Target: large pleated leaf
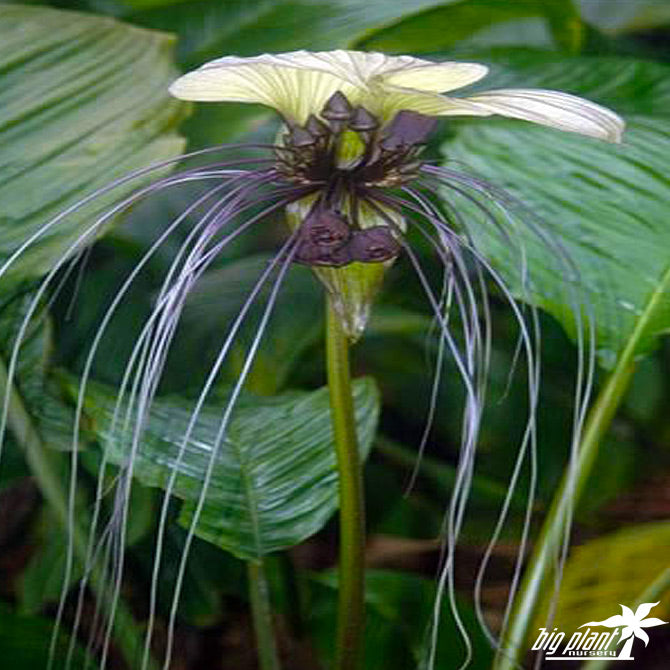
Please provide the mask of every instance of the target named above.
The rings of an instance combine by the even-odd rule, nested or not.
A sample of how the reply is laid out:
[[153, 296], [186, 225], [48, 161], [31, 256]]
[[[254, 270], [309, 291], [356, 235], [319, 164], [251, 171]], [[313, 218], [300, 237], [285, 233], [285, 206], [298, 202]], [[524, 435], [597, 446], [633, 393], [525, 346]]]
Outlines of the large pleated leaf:
[[[511, 238], [496, 233], [492, 223], [465, 202], [467, 226], [479, 245], [520, 295], [532, 300], [556, 316], [570, 332], [574, 327], [573, 305], [584, 301], [594, 313], [599, 360], [606, 367], [612, 366], [627, 346], [638, 356], [653, 348], [658, 336], [670, 328], [670, 228], [667, 224], [670, 207], [670, 180], [667, 175], [667, 157], [670, 151], [670, 67], [628, 59], [606, 58], [578, 58], [555, 61], [550, 56], [524, 51], [498, 54], [508, 73], [491, 77], [490, 86], [531, 86], [567, 90], [614, 107], [627, 118], [628, 128], [620, 147], [520, 122], [487, 120], [464, 123], [443, 147], [449, 167], [451, 160], [466, 162], [469, 170], [502, 187], [519, 199], [527, 209], [508, 203], [507, 210], [527, 224], [515, 225], [498, 216]], [[525, 251], [529, 282], [522, 287], [523, 268], [518, 251], [510, 241], [518, 240]], [[544, 229], [548, 244], [530, 229]], [[563, 290], [567, 280], [571, 290]]]
[[[196, 534], [242, 558], [254, 558], [299, 543], [322, 528], [337, 507], [337, 477], [327, 387], [311, 392], [292, 392], [268, 398], [243, 399], [236, 409], [223, 444], [218, 448], [204, 506], [196, 527]], [[177, 472], [174, 494], [184, 500], [179, 522], [188, 527], [193, 522], [193, 511], [200, 497], [225, 407], [210, 405], [204, 408], [180, 458], [180, 451], [193, 408], [184, 399], [159, 399], [154, 403], [133, 463], [133, 473], [147, 485], [165, 487], [173, 471]], [[110, 390], [96, 385], [90, 389], [88, 411], [95, 430], [113, 463], [126, 463], [129, 452], [128, 436], [111, 425], [115, 397]], [[379, 396], [373, 381], [364, 378], [354, 384], [355, 411], [362, 456], [366, 455], [372, 445], [379, 409]]]
[[[167, 86], [175, 77], [171, 56], [173, 37], [125, 25], [115, 20], [37, 7], [0, 4], [0, 68], [2, 72], [0, 104], [0, 259], [4, 258], [53, 217], [97, 189], [132, 170], [173, 156], [181, 152], [184, 144], [174, 129], [187, 107], [167, 96]], [[13, 278], [37, 277], [47, 271], [94, 221], [96, 214], [140, 185], [136, 180], [77, 213], [65, 217], [37, 241], [10, 268]]]

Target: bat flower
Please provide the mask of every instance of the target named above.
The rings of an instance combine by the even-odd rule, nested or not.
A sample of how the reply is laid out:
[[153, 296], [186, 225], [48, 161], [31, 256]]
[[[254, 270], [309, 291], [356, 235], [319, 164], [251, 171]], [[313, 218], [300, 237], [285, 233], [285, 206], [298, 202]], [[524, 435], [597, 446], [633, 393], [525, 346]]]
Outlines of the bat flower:
[[169, 91], [181, 100], [258, 103], [274, 108], [284, 118], [285, 130], [279, 134], [275, 148], [277, 180], [302, 190], [286, 208], [290, 227], [301, 230], [293, 259], [313, 266], [334, 300], [334, 304], [350, 337], [355, 340], [363, 331], [372, 300], [386, 270], [402, 250], [406, 211], [388, 192], [418, 185], [423, 177], [439, 177], [439, 170], [427, 168], [421, 162], [421, 148], [436, 125], [437, 117], [498, 115], [532, 122], [612, 142], [620, 141], [624, 123], [616, 114], [587, 100], [557, 91], [525, 89], [501, 89], [460, 98], [442, 94], [475, 83], [486, 75], [488, 67], [473, 62], [432, 62], [412, 57], [341, 50], [326, 52], [301, 51], [244, 58], [230, 56], [214, 60], [176, 80]]
[[[178, 236], [180, 242], [123, 366], [114, 365], [122, 372], [108, 435], [129, 434], [117, 451], [123, 471], [115, 488], [114, 523], [123, 524], [143, 434], [189, 294], [220, 254], [252, 228], [284, 218], [289, 225], [280, 248], [256, 279], [218, 346], [180, 439], [179, 452], [165, 477], [161, 524], [168, 518], [169, 502], [205, 403], [215, 393], [222, 367], [231, 361], [238, 373], [217, 430], [203, 457], [208, 463], [175, 583], [182, 585], [189, 544], [194, 537], [220, 447], [224, 443], [232, 415], [289, 269], [296, 263], [311, 267], [325, 287], [343, 330], [353, 342], [364, 332], [370, 308], [387, 271], [401, 254], [409, 262], [433, 311], [440, 337], [429, 411], [419, 450], [424, 446], [434, 414], [444, 361], [450, 357], [463, 383], [461, 450], [446, 527], [445, 573], [453, 567], [453, 549], [459, 534], [472, 477], [491, 354], [491, 327], [487, 288], [492, 282], [513, 311], [519, 331], [519, 359], [525, 358], [528, 381], [528, 420], [510, 487], [513, 491], [534, 442], [539, 378], [537, 314], [520, 308], [505, 280], [480, 251], [467, 223], [470, 213], [483, 217], [486, 229], [511, 250], [519, 243], [509, 224], [509, 210], [520, 204], [505, 192], [475, 176], [425, 160], [425, 146], [440, 117], [499, 115], [611, 142], [620, 142], [624, 124], [615, 113], [584, 99], [556, 91], [524, 89], [495, 90], [462, 97], [444, 94], [477, 82], [488, 73], [485, 65], [461, 62], [433, 62], [412, 57], [339, 50], [219, 58], [177, 79], [169, 89], [174, 96], [191, 101], [259, 103], [277, 110], [284, 123], [272, 144], [222, 145], [195, 152], [129, 174], [96, 191], [44, 224], [0, 266], [0, 276], [10, 272], [16, 258], [45, 242], [65, 218], [90, 206], [94, 212], [86, 229], [65, 248], [32, 298], [11, 355], [8, 378], [16, 372], [20, 346], [50, 287], [60, 286], [68, 260], [79, 257], [117, 215], [151, 197], [196, 181], [201, 190], [164, 228], [129, 272], [101, 317], [82, 366], [72, 449], [75, 460], [87, 385], [107, 329], [138, 278], [164, 246]], [[180, 172], [161, 176], [110, 207], [113, 190], [148, 177], [181, 160], [188, 161]], [[593, 371], [581, 356], [574, 432], [579, 430]], [[536, 220], [528, 227], [539, 243], [551, 246], [564, 279], [573, 271], [563, 252]], [[144, 668], [155, 617], [163, 538], [162, 530], [157, 540]], [[251, 321], [255, 331], [243, 356], [234, 348], [239, 336]], [[117, 597], [123, 561], [114, 562], [114, 581]], [[169, 627], [173, 630], [180, 586], [176, 587]], [[581, 305], [575, 305], [575, 332], [580, 332]], [[520, 253], [519, 276], [526, 282], [526, 265]], [[107, 489], [104, 467], [100, 466], [100, 492]], [[117, 556], [115, 543], [99, 555]], [[102, 518], [101, 495], [92, 518]], [[642, 638], [641, 623], [634, 623], [632, 630]], [[81, 618], [82, 581], [76, 621]], [[96, 561], [97, 549], [87, 558], [89, 566]], [[499, 529], [510, 503], [504, 504]], [[424, 264], [437, 259], [430, 272]], [[529, 485], [530, 511], [534, 484]], [[440, 589], [454, 580], [441, 579]]]

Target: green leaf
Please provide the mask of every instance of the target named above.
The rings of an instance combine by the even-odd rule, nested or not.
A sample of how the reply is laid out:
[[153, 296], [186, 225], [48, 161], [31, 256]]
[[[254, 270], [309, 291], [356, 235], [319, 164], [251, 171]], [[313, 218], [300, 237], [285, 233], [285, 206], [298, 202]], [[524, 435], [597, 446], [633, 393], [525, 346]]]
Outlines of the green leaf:
[[[66, 534], [53, 516], [46, 511], [43, 515], [39, 530], [42, 536], [39, 547], [33, 555], [23, 571], [20, 603], [22, 614], [31, 615], [39, 614], [47, 604], [57, 603], [64, 589], [63, 581], [66, 570], [67, 538]], [[84, 575], [81, 561], [74, 560], [69, 585], [76, 583]]]
[[[216, 356], [221, 346], [221, 335], [226, 332], [240, 311], [270, 258], [266, 253], [247, 257], [227, 263], [223, 268], [207, 272], [190, 293], [182, 318], [182, 327], [176, 345], [176, 354], [170, 368], [180, 367], [185, 380], [193, 376], [193, 360], [199, 360], [209, 366]], [[272, 316], [271, 326], [265, 334], [246, 384], [249, 390], [258, 394], [275, 394], [285, 383], [287, 377], [306, 348], [322, 338], [323, 324], [319, 316], [323, 310], [323, 292], [306, 267], [293, 267], [285, 279]], [[235, 340], [231, 354], [232, 365], [227, 366], [222, 375], [229, 382], [234, 382], [239, 375], [245, 352], [254, 336], [270, 290], [269, 285], [256, 300], [241, 331]]]
[[160, 9], [134, 14], [130, 17], [133, 21], [155, 28], [172, 31], [179, 35], [179, 61], [186, 67], [196, 66], [207, 60], [228, 54], [253, 55], [264, 52], [276, 52], [303, 49], [323, 50], [346, 47], [367, 32], [398, 20], [400, 14], [406, 15], [440, 4], [441, 0], [407, 0], [401, 7], [385, 0], [336, 0], [326, 3], [315, 3], [308, 0], [237, 0], [226, 2], [215, 0], [201, 0], [197, 2], [175, 4], [168, 13]]
[[[367, 49], [391, 51], [431, 52], [463, 46], [463, 42], [492, 43], [506, 33], [506, 43], [522, 42], [527, 45], [529, 39], [527, 23], [521, 19], [538, 18], [545, 19], [539, 23], [541, 33], [545, 23], [551, 28], [554, 42], [570, 51], [578, 51], [583, 39], [583, 28], [579, 15], [571, 1], [561, 0], [516, 0], [512, 3], [505, 0], [488, 0], [484, 10], [480, 3], [469, 0], [441, 4], [400, 20], [375, 32], [359, 42], [357, 46]], [[524, 37], [515, 39], [514, 26], [522, 24], [524, 28]]]
[[[71, 429], [73, 412], [59, 397], [55, 389], [56, 385], [48, 374], [48, 363], [52, 346], [52, 324], [41, 305], [33, 314], [29, 324], [25, 328], [15, 372], [14, 384], [31, 414], [43, 443], [51, 449], [66, 450], [71, 449], [72, 437]], [[6, 296], [6, 302], [0, 305], [0, 355], [5, 362], [11, 360], [16, 339], [24, 325], [24, 321], [34, 297], [32, 293], [22, 288], [18, 293]], [[10, 450], [13, 451], [17, 446], [10, 440]]]
[[[245, 399], [239, 402], [229, 427], [226, 440], [219, 450], [203, 511], [197, 525], [196, 534], [243, 559], [251, 559], [298, 543], [320, 530], [337, 508], [337, 481], [327, 387], [311, 392], [292, 392], [269, 398]], [[178, 470], [174, 494], [184, 500], [179, 521], [188, 528], [201, 490], [212, 446], [215, 442], [223, 413], [223, 407], [210, 405], [204, 408], [180, 462], [179, 451], [192, 411], [191, 405], [183, 399], [163, 398], [154, 402], [134, 464], [134, 474], [146, 485], [165, 487], [171, 472]], [[87, 399], [87, 412], [112, 462], [125, 462], [128, 451], [126, 437], [118, 432], [110, 433], [115, 398], [112, 391], [97, 385], [91, 385]], [[373, 440], [379, 408], [379, 396], [372, 379], [360, 379], [354, 386], [356, 415], [362, 454], [367, 455]]]
[[[670, 182], [665, 172], [670, 142], [667, 107], [670, 94], [670, 67], [628, 59], [594, 58], [553, 59], [534, 52], [503, 52], [501, 61], [513, 67], [504, 77], [494, 76], [490, 87], [513, 86], [555, 88], [570, 91], [613, 106], [626, 115], [628, 126], [622, 146], [614, 146], [575, 135], [513, 121], [483, 120], [462, 123], [453, 139], [442, 146], [447, 159], [465, 162], [470, 170], [516, 195], [542, 222], [542, 226], [566, 251], [581, 275], [575, 289], [588, 299], [595, 315], [597, 345], [600, 363], [610, 368], [627, 347], [637, 357], [652, 350], [659, 336], [670, 327], [670, 230], [667, 225]], [[551, 251], [522, 225], [509, 234], [514, 238], [518, 234], [526, 251], [531, 295], [523, 295], [518, 252], [500, 235], [491, 234], [491, 223], [470, 207], [466, 224], [483, 253], [491, 258], [518, 295], [529, 298], [555, 316], [571, 332], [574, 318], [562, 281], [568, 274]], [[511, 231], [508, 220], [500, 220]]]
[[[188, 107], [167, 96], [167, 84], [177, 76], [171, 64], [172, 37], [128, 26], [110, 19], [37, 7], [0, 4], [0, 67], [4, 75], [0, 94], [0, 145], [4, 148], [0, 160], [0, 258], [9, 254], [53, 217], [97, 189], [132, 170], [174, 156], [182, 150], [184, 144], [174, 130]], [[46, 272], [95, 219], [96, 215], [139, 186], [138, 180], [99, 199], [76, 214], [68, 216], [30, 247], [10, 268], [13, 278], [35, 277]]]
[[[402, 670], [419, 667], [428, 647], [427, 631], [431, 621], [436, 592], [435, 581], [414, 574], [370, 569], [366, 574], [366, 592], [365, 596], [367, 623], [364, 667], [391, 670]], [[333, 631], [335, 623], [337, 576], [333, 571], [314, 576], [310, 585], [309, 624], [314, 642], [326, 659], [332, 658], [334, 649]], [[466, 658], [465, 646], [445, 597], [443, 603], [434, 668], [458, 668]], [[474, 655], [468, 667], [474, 670], [487, 670], [491, 667], [492, 651], [482, 632], [471, 607], [458, 599], [458, 613], [473, 645]]]
[[[592, 540], [574, 549], [565, 567], [554, 625], [565, 631], [573, 631], [586, 622], [602, 620], [620, 612], [619, 602], [633, 608], [650, 586], [668, 570], [667, 549], [670, 542], [670, 522], [660, 522], [633, 526]], [[670, 616], [670, 608], [661, 591], [650, 597], [663, 601], [654, 611], [654, 616], [667, 620]], [[532, 631], [544, 625], [553, 592], [550, 592]], [[666, 579], [665, 586], [666, 592], [668, 587]]]
[[[0, 656], [5, 667], [14, 667], [28, 670], [49, 667], [49, 652], [53, 631], [53, 622], [45, 618], [34, 616], [20, 616], [13, 613], [9, 605], [0, 602]], [[68, 639], [62, 634], [57, 645], [53, 661], [54, 667], [64, 667], [68, 649]], [[76, 669], [88, 667], [91, 660], [79, 646], [75, 644], [73, 659], [69, 667]]]

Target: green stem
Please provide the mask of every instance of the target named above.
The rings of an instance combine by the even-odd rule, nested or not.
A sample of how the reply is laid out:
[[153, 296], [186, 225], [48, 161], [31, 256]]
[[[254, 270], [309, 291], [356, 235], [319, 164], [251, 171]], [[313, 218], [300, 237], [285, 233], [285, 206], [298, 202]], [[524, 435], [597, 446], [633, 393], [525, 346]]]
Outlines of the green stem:
[[634, 369], [634, 338], [630, 339], [629, 345], [623, 352], [616, 367], [605, 383], [589, 413], [576, 463], [565, 473], [551, 506], [525, 573], [509, 625], [502, 638], [501, 649], [496, 659], [495, 670], [514, 670], [519, 667], [526, 651], [526, 644], [542, 598], [548, 588], [553, 588], [549, 581], [553, 574], [557, 555], [564, 539], [568, 523], [588, 480], [596, 460], [601, 439], [605, 433], [627, 388]]
[[249, 585], [250, 597], [258, 655], [261, 670], [280, 670], [280, 664], [275, 641], [268, 585], [265, 573], [263, 560], [247, 561], [247, 570]]
[[339, 478], [340, 557], [339, 566], [339, 593], [337, 635], [336, 670], [357, 670], [361, 663], [365, 611], [364, 600], [364, 565], [365, 531], [362, 472], [359, 456], [348, 355], [349, 343], [332, 305], [329, 300], [327, 319], [327, 364], [331, 411]]
[[286, 603], [286, 619], [291, 637], [298, 640], [302, 639], [305, 634], [305, 624], [303, 612], [303, 608], [302, 587], [301, 580], [289, 553], [284, 552], [276, 554], [273, 558], [281, 576], [281, 583], [283, 590], [283, 597]]
[[[70, 522], [68, 506], [68, 496], [64, 487], [62, 473], [66, 471], [66, 465], [62, 454], [48, 449], [44, 446], [19, 393], [13, 385], [8, 388], [9, 384], [6, 366], [0, 358], [0, 397], [4, 398], [9, 390], [8, 425], [17, 442], [22, 446], [27, 463], [44, 499], [63, 527], [72, 533], [74, 553], [81, 563], [85, 564], [87, 556], [87, 534], [83, 528], [87, 517], [84, 511], [78, 508], [74, 528], [69, 528]], [[120, 599], [116, 607], [113, 630], [116, 643], [128, 666], [132, 668], [141, 656], [143, 645], [142, 635], [130, 611]], [[111, 616], [111, 599], [104, 593], [110, 589], [98, 571], [93, 569], [89, 583], [98, 596], [100, 606]], [[150, 659], [149, 668], [153, 669], [157, 668], [156, 662]]]

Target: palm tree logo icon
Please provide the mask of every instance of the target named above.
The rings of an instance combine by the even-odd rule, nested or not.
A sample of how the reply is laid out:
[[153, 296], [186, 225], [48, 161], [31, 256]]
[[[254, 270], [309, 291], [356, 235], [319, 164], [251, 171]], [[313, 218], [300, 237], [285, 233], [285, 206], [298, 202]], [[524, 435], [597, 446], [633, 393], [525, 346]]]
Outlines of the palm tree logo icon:
[[650, 639], [644, 629], [668, 623], [658, 618], [646, 618], [652, 608], [659, 604], [660, 601], [655, 603], [644, 603], [639, 605], [635, 612], [625, 605], [620, 605], [622, 609], [622, 614], [615, 615], [603, 621], [594, 621], [586, 623], [579, 627], [592, 626], [623, 627], [619, 642], [626, 641], [615, 660], [634, 660], [631, 654], [633, 643], [636, 638], [643, 640], [646, 647]]

